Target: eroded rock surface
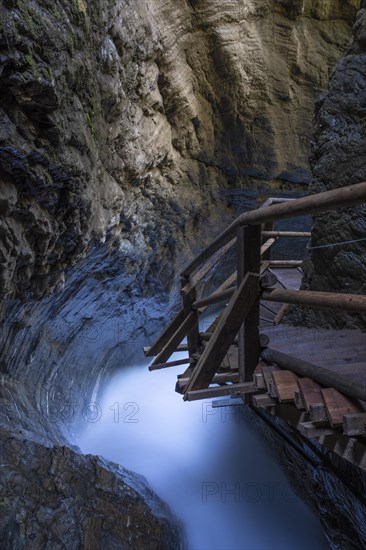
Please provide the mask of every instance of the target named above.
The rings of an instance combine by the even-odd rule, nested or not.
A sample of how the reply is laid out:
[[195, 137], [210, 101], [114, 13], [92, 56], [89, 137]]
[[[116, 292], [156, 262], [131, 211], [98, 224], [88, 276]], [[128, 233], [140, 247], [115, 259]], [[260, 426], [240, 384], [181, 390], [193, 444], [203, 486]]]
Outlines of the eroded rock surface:
[[132, 549], [143, 550], [147, 548], [157, 550], [164, 548], [174, 550], [183, 548], [181, 529], [175, 521], [166, 505], [149, 489], [144, 479], [118, 465], [93, 456], [84, 456], [64, 446], [49, 448], [1, 431], [1, 444], [0, 454], [3, 473], [0, 480], [1, 504], [0, 535], [3, 549], [60, 549], [77, 550], [81, 548], [91, 550], [100, 549], [123, 550]]
[[358, 1], [298, 0], [294, 2], [267, 0], [240, 0], [179, 2], [156, 0], [152, 2], [63, 0], [51, 1], [4, 0], [0, 4], [0, 36], [1, 106], [0, 119], [1, 235], [0, 276], [2, 297], [38, 298], [62, 287], [67, 269], [76, 263], [112, 230], [126, 248], [140, 243], [148, 264], [160, 259], [164, 249], [171, 256], [213, 211], [212, 206], [220, 188], [229, 186], [285, 186], [310, 182], [308, 155], [314, 100], [327, 85], [329, 72], [347, 46]]
[[[145, 538], [151, 529], [154, 542], [158, 536], [179, 548], [178, 532], [173, 519], [164, 510], [161, 522], [151, 510], [146, 487], [139, 484], [143, 500], [135, 507], [127, 479], [123, 490], [117, 468], [90, 457], [81, 457], [64, 447], [71, 444], [78, 419], [109, 372], [136, 359], [135, 350], [147, 344], [170, 315], [175, 302], [174, 288], [178, 269], [225, 225], [232, 214], [220, 199], [222, 189], [234, 187], [285, 188], [305, 184], [311, 179], [307, 160], [314, 100], [327, 84], [329, 72], [346, 48], [358, 4], [357, 0], [337, 1], [232, 0], [150, 1], [4, 0], [0, 1], [0, 186], [0, 281], [2, 322], [0, 363], [2, 376], [0, 421], [8, 454], [12, 436], [20, 458], [11, 454], [6, 471], [10, 478], [9, 492], [20, 489], [13, 501], [5, 500], [6, 522], [1, 525], [10, 549], [29, 536], [29, 547], [57, 548], [59, 532], [47, 526], [55, 519], [70, 528], [60, 543], [68, 545], [72, 533], [88, 547], [108, 536], [105, 547], [120, 548], [126, 543], [126, 509], [136, 510], [138, 526], [130, 534], [139, 549], [142, 517]], [[79, 500], [71, 485], [75, 477], [82, 495], [89, 477], [97, 484], [100, 475], [105, 481], [99, 490], [89, 488], [105, 511], [94, 509], [92, 503]], [[121, 510], [104, 523], [114, 493]], [[39, 514], [40, 530], [23, 512], [27, 505]], [[48, 465], [54, 460], [65, 483], [58, 486]], [[36, 477], [33, 490], [27, 477], [27, 469]], [[54, 508], [64, 492], [65, 496], [59, 513]], [[89, 515], [82, 519], [80, 508], [85, 506]]]
[[[314, 140], [312, 146], [311, 162], [314, 178], [309, 188], [311, 194], [366, 181], [366, 135], [365, 131], [366, 99], [366, 2], [358, 13], [353, 32], [353, 40], [346, 54], [338, 64], [331, 78], [328, 92], [318, 100], [316, 107]], [[305, 288], [335, 292], [346, 292], [358, 294], [366, 294], [366, 208], [365, 205], [324, 214], [315, 217], [312, 230], [312, 246], [317, 248], [312, 249], [311, 260], [304, 283]], [[327, 311], [312, 311], [299, 309], [291, 315], [298, 323], [319, 324], [330, 327], [359, 326], [366, 330], [366, 319], [364, 315], [349, 314]]]

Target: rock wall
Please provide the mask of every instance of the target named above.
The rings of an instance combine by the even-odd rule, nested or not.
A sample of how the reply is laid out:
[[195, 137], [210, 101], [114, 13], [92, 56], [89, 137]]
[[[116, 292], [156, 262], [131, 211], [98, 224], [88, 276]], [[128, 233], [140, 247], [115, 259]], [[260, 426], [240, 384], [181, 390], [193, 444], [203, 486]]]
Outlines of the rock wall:
[[[308, 155], [314, 99], [326, 87], [329, 72], [346, 48], [358, 4], [356, 0], [303, 0], [294, 2], [270, 0], [209, 0], [135, 2], [131, 0], [104, 2], [96, 0], [0, 0], [0, 287], [1, 297], [0, 368], [1, 372], [0, 423], [7, 444], [1, 447], [13, 487], [27, 487], [17, 500], [4, 500], [2, 531], [10, 549], [29, 536], [31, 548], [43, 547], [49, 523], [56, 517], [53, 504], [66, 490], [68, 511], [62, 516], [70, 531], [57, 541], [50, 532], [49, 546], [64, 547], [68, 540], [91, 540], [92, 527], [81, 527], [80, 503], [70, 487], [75, 475], [83, 493], [91, 467], [100, 470], [105, 483], [102, 488], [112, 498], [120, 485], [115, 468], [61, 449], [72, 444], [83, 413], [110, 371], [141, 358], [136, 351], [148, 342], [170, 314], [176, 298], [173, 292], [177, 270], [233, 216], [220, 192], [230, 187], [294, 188], [310, 181]], [[126, 542], [116, 525], [127, 521], [123, 508], [110, 524], [104, 522], [103, 509], [94, 510], [85, 501], [89, 525], [112, 531], [117, 541], [108, 539], [111, 548]], [[176, 522], [161, 507], [161, 514], [171, 523], [170, 533], [151, 513], [151, 529], [178, 545]], [[24, 510], [27, 504], [39, 511], [43, 526], [38, 533]], [[12, 445], [19, 448], [29, 452], [29, 462], [7, 460]], [[45, 487], [29, 486], [27, 469], [45, 478]], [[44, 467], [52, 461], [57, 463], [64, 480], [59, 486], [54, 470]], [[133, 498], [124, 485], [123, 506]], [[26, 500], [32, 491], [41, 499]], [[99, 502], [109, 512], [107, 498]], [[139, 487], [144, 501], [148, 489]], [[141, 537], [148, 536], [150, 521]], [[138, 528], [131, 536], [140, 537]]]
[[[365, 126], [366, 104], [366, 2], [363, 2], [353, 29], [353, 40], [346, 54], [337, 65], [332, 75], [327, 93], [317, 100], [315, 115], [315, 129], [310, 160], [314, 177], [309, 187], [311, 194], [366, 181], [366, 141]], [[315, 216], [312, 229], [312, 247], [311, 262], [308, 266], [303, 286], [309, 289], [360, 294], [366, 294], [366, 205]], [[337, 327], [358, 326], [366, 330], [366, 316], [328, 311], [321, 312], [298, 309], [292, 316], [297, 322]]]
[[358, 1], [280, 0], [170, 1], [155, 0], [151, 2], [62, 0], [52, 1], [3, 0], [0, 4], [0, 44], [1, 102], [0, 121], [1, 241], [0, 268], [1, 296], [36, 299], [63, 287], [66, 272], [112, 232], [121, 253], [127, 255], [132, 247], [138, 248], [145, 268], [166, 256], [174, 261], [174, 250], [181, 249], [208, 215], [214, 216], [212, 205], [224, 186], [284, 187], [309, 183], [308, 149], [314, 100], [327, 85], [329, 72], [346, 48]]

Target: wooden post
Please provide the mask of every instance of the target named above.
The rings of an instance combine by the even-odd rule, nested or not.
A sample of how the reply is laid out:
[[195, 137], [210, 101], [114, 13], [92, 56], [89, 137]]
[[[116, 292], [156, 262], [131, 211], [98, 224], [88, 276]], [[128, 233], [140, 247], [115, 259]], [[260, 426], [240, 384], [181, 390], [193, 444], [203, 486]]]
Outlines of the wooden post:
[[[259, 360], [259, 312], [260, 304], [258, 296], [251, 308], [244, 322], [239, 331], [238, 338], [239, 375], [241, 383], [252, 381], [254, 372]], [[240, 227], [237, 232], [237, 283], [239, 287], [248, 272], [259, 273], [261, 261], [260, 253], [261, 245], [261, 225]]]
[[187, 392], [195, 390], [207, 388], [221, 364], [236, 336], [243, 321], [251, 310], [253, 303], [258, 299], [258, 287], [259, 275], [248, 272], [240, 286], [232, 297], [228, 305], [224, 311], [213, 334], [199, 359], [192, 375], [186, 389], [185, 398], [187, 400]]
[[[195, 365], [197, 361], [194, 359], [194, 355], [200, 353], [201, 349], [200, 348], [199, 320], [199, 315], [198, 311], [193, 311], [193, 304], [196, 300], [196, 290], [194, 286], [187, 292], [182, 291], [183, 306], [183, 310], [185, 315], [190, 315], [188, 314], [193, 313], [195, 317], [192, 328], [190, 330], [187, 335], [188, 350], [189, 354], [189, 358], [193, 360], [191, 366]], [[182, 278], [181, 283], [182, 289], [187, 288], [190, 283], [189, 278]]]

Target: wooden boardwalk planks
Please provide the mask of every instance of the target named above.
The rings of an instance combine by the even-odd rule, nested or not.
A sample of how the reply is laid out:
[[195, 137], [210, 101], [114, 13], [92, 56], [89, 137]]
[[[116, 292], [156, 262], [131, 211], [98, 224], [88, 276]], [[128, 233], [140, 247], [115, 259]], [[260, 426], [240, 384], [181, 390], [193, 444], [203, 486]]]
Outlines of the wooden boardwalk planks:
[[316, 422], [327, 421], [327, 416], [325, 406], [322, 395], [321, 390], [321, 386], [309, 378], [299, 378], [298, 380], [299, 392], [307, 412], [309, 413], [312, 421]]
[[295, 397], [295, 393], [298, 389], [297, 381], [298, 379], [296, 375], [292, 372], [287, 370], [280, 370], [278, 371], [273, 371], [272, 374], [277, 395], [280, 402], [289, 402], [294, 401]]
[[321, 390], [322, 394], [324, 400], [329, 421], [332, 427], [338, 427], [342, 426], [343, 422], [343, 416], [349, 414], [353, 414], [361, 412], [359, 408], [353, 404], [353, 402], [342, 394], [333, 388], [326, 388]]

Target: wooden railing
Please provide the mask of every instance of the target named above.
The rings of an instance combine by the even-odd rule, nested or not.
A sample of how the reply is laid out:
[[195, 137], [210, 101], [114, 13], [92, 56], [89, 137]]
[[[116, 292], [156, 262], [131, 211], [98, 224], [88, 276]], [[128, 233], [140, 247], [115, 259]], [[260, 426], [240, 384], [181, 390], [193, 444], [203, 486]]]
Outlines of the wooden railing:
[[[270, 199], [258, 209], [242, 214], [185, 268], [181, 275], [181, 293], [184, 306], [155, 343], [144, 351], [147, 356], [156, 356], [150, 367], [151, 370], [184, 364], [188, 365], [180, 380], [179, 388], [188, 400], [233, 393], [249, 393], [253, 391], [253, 374], [259, 360], [262, 347], [259, 326], [259, 316], [260, 300], [355, 312], [366, 313], [366, 296], [359, 295], [270, 288], [275, 284], [266, 270], [277, 262], [271, 262], [269, 254], [270, 247], [281, 237], [309, 237], [311, 233], [292, 231], [274, 231], [273, 225], [275, 221], [353, 206], [366, 202], [366, 182], [358, 184], [298, 199]], [[209, 296], [197, 299], [197, 288], [209, 271], [236, 245], [237, 270]], [[238, 376], [234, 377], [232, 372], [230, 381], [237, 382], [229, 386], [209, 388], [210, 383], [217, 383], [218, 378], [225, 383], [225, 373], [219, 373], [222, 362], [234, 340], [238, 346]], [[230, 300], [228, 304], [205, 334], [199, 332], [199, 317], [210, 305]], [[172, 354], [180, 350], [188, 350], [188, 359], [168, 362]], [[297, 265], [302, 262], [280, 261], [276, 266]], [[184, 337], [187, 337], [187, 344], [180, 345]]]

